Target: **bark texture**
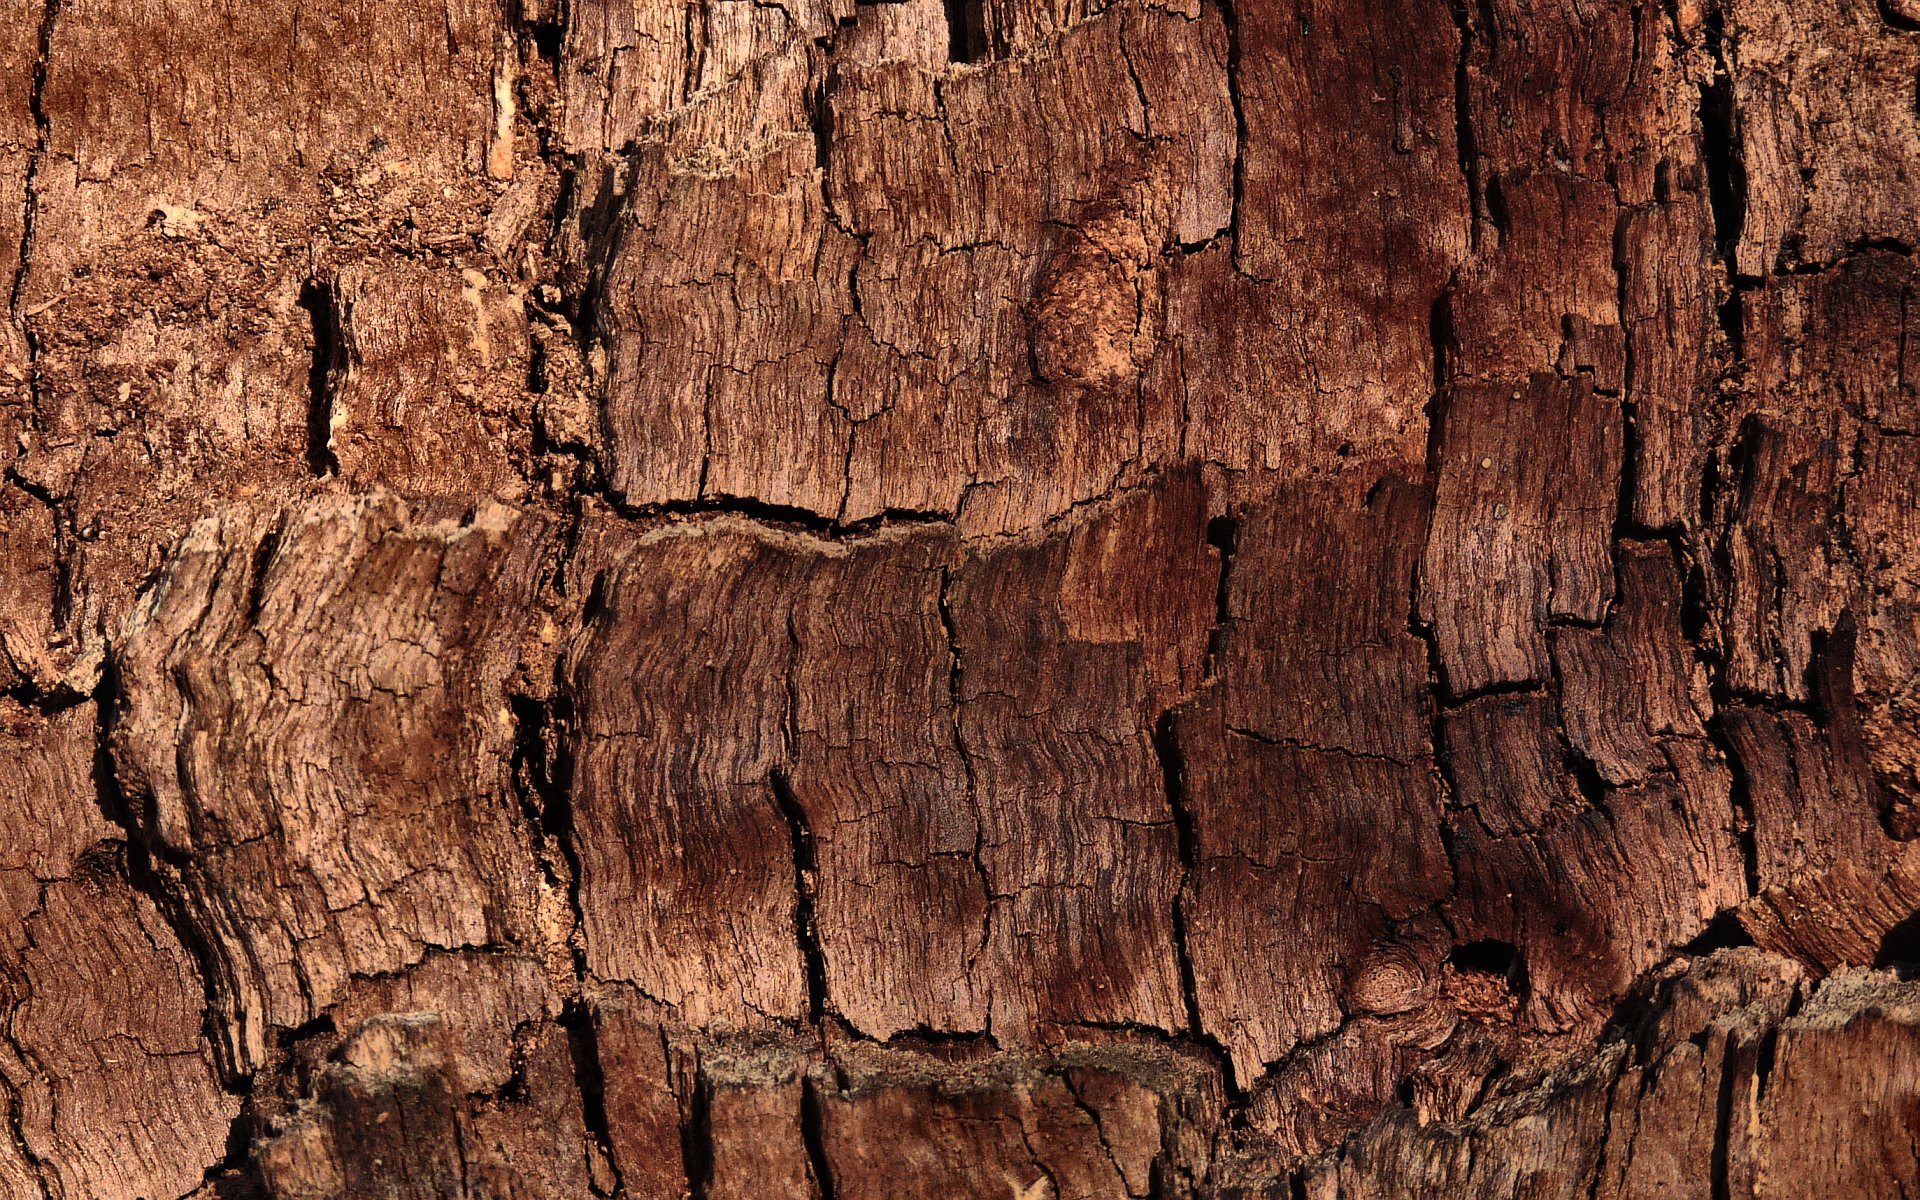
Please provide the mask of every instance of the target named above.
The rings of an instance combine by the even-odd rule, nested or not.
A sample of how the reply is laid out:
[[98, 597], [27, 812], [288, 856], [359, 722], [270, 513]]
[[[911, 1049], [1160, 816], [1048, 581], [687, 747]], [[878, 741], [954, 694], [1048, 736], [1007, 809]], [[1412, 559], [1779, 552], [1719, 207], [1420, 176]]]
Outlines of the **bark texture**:
[[1920, 398], [1919, 5], [1910, 0], [448, 0], [427, 7], [348, 0], [0, 0], [0, 1200], [683, 1198], [1138, 1200], [1899, 1196], [1920, 1186]]

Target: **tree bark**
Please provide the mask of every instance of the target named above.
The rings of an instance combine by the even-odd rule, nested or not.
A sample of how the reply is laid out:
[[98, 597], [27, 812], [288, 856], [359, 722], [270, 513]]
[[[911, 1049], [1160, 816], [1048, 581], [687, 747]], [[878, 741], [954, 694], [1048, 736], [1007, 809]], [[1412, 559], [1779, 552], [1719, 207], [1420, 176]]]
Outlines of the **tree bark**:
[[1301, 0], [445, 0], [441, 3], [0, 0], [0, 802], [0, 1198], [869, 1198], [1882, 1197], [1920, 1192], [1920, 649], [1920, 267], [1920, 6], [1909, 0]]

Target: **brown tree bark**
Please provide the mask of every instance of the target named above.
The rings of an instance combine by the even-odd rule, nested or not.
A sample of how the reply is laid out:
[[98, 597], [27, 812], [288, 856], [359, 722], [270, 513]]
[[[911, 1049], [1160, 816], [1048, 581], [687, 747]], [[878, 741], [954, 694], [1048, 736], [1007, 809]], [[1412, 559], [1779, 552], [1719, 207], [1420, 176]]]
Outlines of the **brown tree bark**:
[[0, 0], [0, 972], [0, 1198], [869, 1198], [1886, 1197], [1920, 1189], [1920, 603], [1920, 314], [1920, 6], [1909, 0], [448, 0], [431, 7], [351, 0]]

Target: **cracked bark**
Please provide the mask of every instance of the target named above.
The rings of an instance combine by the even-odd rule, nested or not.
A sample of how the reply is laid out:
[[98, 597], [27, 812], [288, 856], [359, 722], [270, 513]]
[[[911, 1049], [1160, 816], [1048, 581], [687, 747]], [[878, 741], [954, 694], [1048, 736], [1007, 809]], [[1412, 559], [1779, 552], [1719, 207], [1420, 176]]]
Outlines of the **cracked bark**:
[[1920, 1190], [1920, 851], [1920, 370], [1914, 370], [1920, 25], [1901, 3], [1757, 0], [1252, 5], [1221, 0], [454, 0], [431, 11], [275, 0], [238, 9], [0, 1], [0, 850], [0, 1198], [859, 1197], [1880, 1196]]

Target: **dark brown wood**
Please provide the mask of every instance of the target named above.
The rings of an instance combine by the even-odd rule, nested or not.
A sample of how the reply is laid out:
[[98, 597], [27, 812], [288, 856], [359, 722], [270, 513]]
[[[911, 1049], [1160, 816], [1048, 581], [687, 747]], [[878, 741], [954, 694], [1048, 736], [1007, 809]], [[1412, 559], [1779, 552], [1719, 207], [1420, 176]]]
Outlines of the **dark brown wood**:
[[1091, 1200], [1894, 1196], [1920, 1189], [1920, 527], [1918, 6], [1908, 0], [1310, 0], [453, 0], [441, 5], [0, 0], [0, 1200], [512, 1197]]

